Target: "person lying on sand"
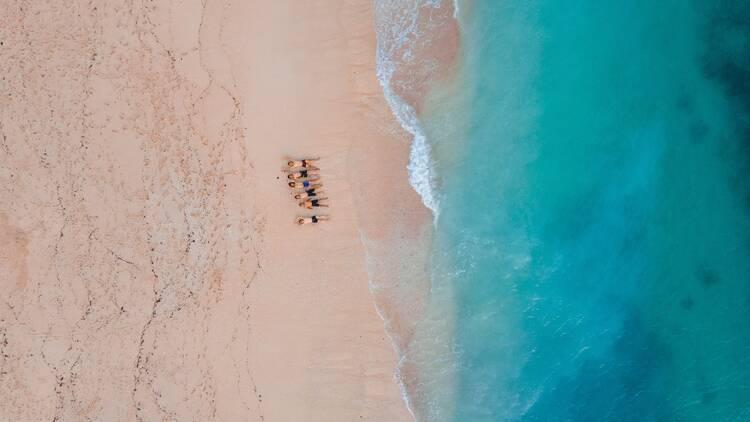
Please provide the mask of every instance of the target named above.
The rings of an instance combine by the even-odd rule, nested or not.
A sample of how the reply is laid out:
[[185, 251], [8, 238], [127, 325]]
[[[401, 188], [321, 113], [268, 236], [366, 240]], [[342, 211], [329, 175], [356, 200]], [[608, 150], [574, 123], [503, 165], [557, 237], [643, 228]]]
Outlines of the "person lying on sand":
[[[314, 191], [321, 188], [323, 186], [322, 183], [309, 183], [307, 187], [299, 186], [297, 186], [303, 190], [294, 191], [293, 193], [296, 194], [300, 194], [311, 190]], [[296, 183], [294, 182], [289, 182], [292, 183]]]
[[329, 207], [328, 205], [322, 204], [321, 205], [320, 201], [324, 201], [328, 199], [329, 198], [320, 197], [322, 198], [310, 199], [309, 199], [299, 203], [299, 206], [304, 208], [311, 209], [314, 207]]
[[311, 180], [314, 176], [316, 178], [312, 180], [317, 180], [318, 176], [313, 173], [317, 173], [316, 171], [312, 170], [303, 170], [299, 171], [288, 174], [287, 178], [293, 180], [307, 178], [311, 178]]
[[295, 189], [308, 189], [314, 186], [321, 185], [319, 184], [312, 184], [314, 183], [308, 180], [298, 180], [295, 182], [290, 182], [288, 183], [290, 188]]
[[316, 224], [320, 221], [327, 221], [329, 218], [329, 216], [315, 216], [315, 215], [311, 217], [298, 217], [296, 221], [298, 225], [312, 224]]
[[315, 161], [319, 160], [319, 157], [315, 158], [311, 158], [298, 160], [289, 160], [287, 163], [288, 167], [293, 168], [298, 167], [302, 167], [315, 170], [319, 170], [319, 168], [312, 165], [312, 162]]
[[319, 179], [319, 177], [312, 178], [312, 177], [306, 180], [301, 180], [288, 182], [288, 186], [291, 188], [296, 189], [298, 188], [307, 189], [314, 187], [319, 187], [323, 184], [315, 184], [313, 183]]
[[321, 191], [316, 191], [316, 187], [314, 187], [299, 193], [294, 194], [294, 198], [299, 200], [308, 198], [315, 197], [322, 195], [324, 193]]

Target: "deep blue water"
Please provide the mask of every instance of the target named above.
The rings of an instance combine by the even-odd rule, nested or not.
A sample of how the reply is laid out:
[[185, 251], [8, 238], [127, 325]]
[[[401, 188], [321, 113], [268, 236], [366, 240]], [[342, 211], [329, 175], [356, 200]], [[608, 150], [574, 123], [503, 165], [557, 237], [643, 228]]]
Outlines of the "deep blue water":
[[[435, 289], [450, 287], [455, 308], [454, 358], [457, 369], [454, 382], [454, 403], [433, 403], [425, 419], [469, 421], [750, 421], [750, 12], [750, 1], [708, 1], [478, 0], [461, 10], [462, 50], [453, 100], [434, 103], [423, 118], [435, 155], [441, 182], [441, 210], [434, 241]], [[444, 129], [451, 120], [461, 131]]]

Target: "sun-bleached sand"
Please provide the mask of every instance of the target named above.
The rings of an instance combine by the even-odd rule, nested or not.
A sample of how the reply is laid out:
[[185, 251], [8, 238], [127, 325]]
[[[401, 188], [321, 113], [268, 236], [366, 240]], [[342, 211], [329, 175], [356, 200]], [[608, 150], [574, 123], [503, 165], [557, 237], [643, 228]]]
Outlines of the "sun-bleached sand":
[[[156, 2], [101, 1], [94, 4], [10, 1], [0, 11], [0, 277], [0, 421], [117, 421], [399, 421], [411, 419], [393, 374], [398, 360], [368, 289], [367, 259], [362, 239], [423, 239], [429, 216], [407, 183], [408, 139], [390, 114], [375, 76], [372, 4], [369, 0]], [[332, 220], [315, 227], [293, 225], [294, 216], [305, 213], [292, 202], [280, 171], [285, 156], [319, 156]]]

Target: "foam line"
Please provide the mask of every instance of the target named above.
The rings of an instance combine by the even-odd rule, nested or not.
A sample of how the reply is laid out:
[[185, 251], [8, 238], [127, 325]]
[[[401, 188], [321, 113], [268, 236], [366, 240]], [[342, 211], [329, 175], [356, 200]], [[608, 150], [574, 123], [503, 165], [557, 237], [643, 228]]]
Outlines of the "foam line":
[[375, 12], [377, 45], [376, 50], [376, 73], [386, 100], [396, 119], [405, 130], [412, 135], [410, 158], [407, 166], [410, 184], [420, 196], [425, 206], [431, 210], [436, 221], [439, 214], [440, 201], [435, 187], [437, 178], [431, 147], [413, 107], [405, 102], [393, 89], [392, 80], [402, 60], [412, 59], [412, 43], [420, 34], [417, 28], [417, 21], [419, 9], [422, 5], [420, 0], [409, 2], [395, 2], [387, 0], [375, 0]]

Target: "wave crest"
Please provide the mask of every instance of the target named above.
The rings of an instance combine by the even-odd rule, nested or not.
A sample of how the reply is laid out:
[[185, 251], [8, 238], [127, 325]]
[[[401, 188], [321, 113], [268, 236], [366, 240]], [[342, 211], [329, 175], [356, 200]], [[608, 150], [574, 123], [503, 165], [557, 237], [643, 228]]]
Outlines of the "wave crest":
[[419, 39], [427, 35], [419, 26], [420, 13], [425, 7], [440, 8], [442, 2], [438, 0], [375, 0], [375, 22], [377, 43], [376, 50], [376, 74], [387, 102], [398, 122], [412, 137], [410, 156], [408, 167], [410, 184], [420, 196], [425, 206], [431, 210], [435, 219], [438, 218], [440, 201], [437, 189], [437, 175], [431, 147], [419, 120], [415, 108], [396, 92], [395, 85], [402, 91], [417, 90], [419, 87], [409, 86], [408, 79], [396, 80], [400, 71], [404, 72], [408, 66], [413, 66], [416, 60], [414, 47]]

